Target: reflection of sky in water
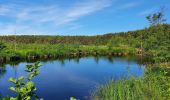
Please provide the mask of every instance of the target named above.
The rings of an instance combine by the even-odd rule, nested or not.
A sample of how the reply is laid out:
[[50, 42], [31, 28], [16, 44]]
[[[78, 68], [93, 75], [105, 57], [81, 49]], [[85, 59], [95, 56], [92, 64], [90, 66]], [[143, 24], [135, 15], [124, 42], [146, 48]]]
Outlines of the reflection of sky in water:
[[[62, 60], [57, 60], [46, 62], [42, 62], [43, 66], [40, 68], [41, 74], [35, 78], [34, 79], [35, 85], [37, 86], [38, 90], [37, 92], [39, 96], [44, 98], [46, 100], [50, 100], [54, 99], [59, 100], [67, 99], [71, 96], [74, 96], [81, 99], [81, 100], [85, 98], [82, 97], [88, 96], [90, 91], [92, 91], [96, 86], [100, 84], [104, 84], [106, 82], [111, 79], [119, 79], [125, 77], [126, 77], [130, 74], [138, 77], [143, 75], [144, 69], [143, 65], [140, 66], [136, 61], [132, 59], [122, 58], [110, 58], [108, 59], [105, 57], [96, 58], [92, 57], [87, 57], [79, 59], [74, 59], [68, 60], [70, 59]], [[8, 89], [9, 86], [10, 88], [11, 83], [7, 82], [8, 78], [12, 76], [15, 77], [23, 75], [26, 75], [26, 72], [24, 72], [26, 63], [20, 63], [17, 67], [9, 65], [6, 65], [6, 67], [0, 69], [0, 93], [4, 95], [8, 95], [6, 94], [12, 95], [12, 94]]]

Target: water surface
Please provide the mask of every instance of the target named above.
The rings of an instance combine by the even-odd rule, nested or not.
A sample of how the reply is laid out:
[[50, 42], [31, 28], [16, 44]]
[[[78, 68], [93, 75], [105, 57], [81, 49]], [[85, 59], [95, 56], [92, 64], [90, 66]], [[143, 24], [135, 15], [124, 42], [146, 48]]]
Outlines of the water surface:
[[[40, 62], [44, 65], [40, 68], [40, 75], [34, 78], [33, 82], [34, 81], [38, 91], [37, 92], [38, 96], [42, 97], [45, 100], [69, 100], [69, 97], [73, 96], [82, 100], [86, 100], [89, 96], [91, 91], [93, 91], [95, 88], [97, 86], [105, 83], [111, 79], [113, 79], [117, 80], [125, 77], [129, 75], [133, 75], [139, 77], [143, 75], [144, 71], [144, 67], [143, 65], [138, 63], [138, 61], [134, 58], [135, 59], [129, 58], [120, 58], [114, 57], [110, 58], [104, 57], [84, 57], [82, 58], [70, 59], [56, 60], [44, 62]], [[24, 70], [25, 70], [25, 65], [30, 64], [26, 62], [22, 62], [17, 65], [13, 65], [7, 64], [3, 66], [0, 67], [0, 93], [4, 96], [8, 95], [13, 96], [14, 96], [13, 92], [9, 91], [8, 88], [13, 85], [7, 81], [11, 77], [18, 77], [24, 75], [25, 77], [26, 73]]]

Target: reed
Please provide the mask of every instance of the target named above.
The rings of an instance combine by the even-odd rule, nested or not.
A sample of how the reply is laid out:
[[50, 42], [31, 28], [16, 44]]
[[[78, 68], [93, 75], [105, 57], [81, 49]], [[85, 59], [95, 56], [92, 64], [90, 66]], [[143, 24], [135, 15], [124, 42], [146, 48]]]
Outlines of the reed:
[[[170, 82], [170, 76], [166, 73], [170, 73], [169, 72], [163, 73], [163, 74], [159, 72], [158, 73], [154, 72], [148, 72], [143, 76], [145, 77], [138, 78], [132, 77], [129, 79], [123, 79], [115, 81], [113, 80], [104, 85], [98, 87], [96, 91], [92, 93], [92, 96], [94, 100], [169, 100], [170, 98], [170, 90], [169, 92], [170, 87], [168, 85]], [[160, 69], [159, 67], [159, 71], [161, 71]], [[167, 69], [166, 70], [167, 72]]]

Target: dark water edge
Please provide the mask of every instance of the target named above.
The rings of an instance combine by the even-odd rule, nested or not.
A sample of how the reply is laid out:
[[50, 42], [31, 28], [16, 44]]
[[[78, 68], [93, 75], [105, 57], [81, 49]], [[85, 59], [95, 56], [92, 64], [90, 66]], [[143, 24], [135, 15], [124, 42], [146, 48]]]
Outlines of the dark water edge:
[[[35, 85], [36, 85], [38, 90], [37, 93], [40, 97], [44, 98], [44, 100], [69, 100], [69, 97], [73, 96], [82, 100], [86, 100], [89, 99], [90, 93], [91, 92], [96, 89], [95, 88], [95, 87], [101, 85], [99, 84], [104, 84], [110, 80], [113, 79], [117, 80], [128, 76], [130, 72], [130, 74], [137, 77], [141, 77], [144, 73], [144, 65], [145, 61], [143, 58], [134, 56], [121, 57], [99, 56], [90, 56], [86, 57], [81, 57], [67, 58], [53, 59], [39, 60], [43, 65], [40, 69], [41, 72], [39, 76], [34, 79]], [[35, 60], [30, 60], [32, 61], [25, 61], [11, 62], [7, 64], [1, 64], [0, 67], [0, 92], [3, 96], [7, 95], [14, 96], [14, 94], [10, 91], [8, 89], [12, 84], [8, 82], [7, 81], [9, 77], [18, 77], [22, 75], [26, 75], [27, 74], [23, 71], [25, 70], [25, 65], [28, 64], [36, 62]]]
[[145, 64], [152, 63], [152, 58], [149, 56], [133, 55], [129, 56], [131, 55], [127, 56], [107, 56], [95, 55], [97, 56], [91, 55], [87, 55], [89, 56], [74, 56], [76, 57], [72, 56], [64, 57], [65, 56], [61, 57], [58, 57], [54, 58], [56, 57], [46, 58], [30, 59], [22, 59], [10, 61], [4, 62], [0, 62], [0, 67], [2, 67], [7, 64], [12, 65], [10, 66], [15, 66], [19, 65], [19, 63], [25, 62], [29, 63], [42, 62], [56, 61], [57, 60], [63, 62], [65, 60], [70, 60], [74, 59], [78, 61], [80, 59], [86, 57], [94, 57], [96, 60], [100, 58], [100, 57], [104, 57], [108, 59], [108, 60], [112, 62], [113, 58], [115, 58], [128, 59], [129, 61], [133, 61], [133, 60], [137, 61], [137, 63], [141, 64]]

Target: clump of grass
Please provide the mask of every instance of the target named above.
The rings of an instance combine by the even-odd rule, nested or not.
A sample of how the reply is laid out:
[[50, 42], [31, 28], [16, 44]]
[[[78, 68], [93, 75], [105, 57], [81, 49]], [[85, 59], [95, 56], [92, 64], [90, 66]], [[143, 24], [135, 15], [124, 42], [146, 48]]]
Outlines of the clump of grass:
[[165, 87], [165, 84], [170, 82], [169, 77], [170, 76], [167, 76], [159, 74], [148, 72], [144, 77], [140, 78], [131, 77], [131, 78], [127, 80], [128, 79], [123, 79], [115, 81], [113, 80], [109, 82], [105, 85], [101, 86], [98, 87], [96, 91], [92, 93], [92, 96], [94, 100], [166, 100], [170, 99], [170, 96], [168, 91], [168, 87]]

